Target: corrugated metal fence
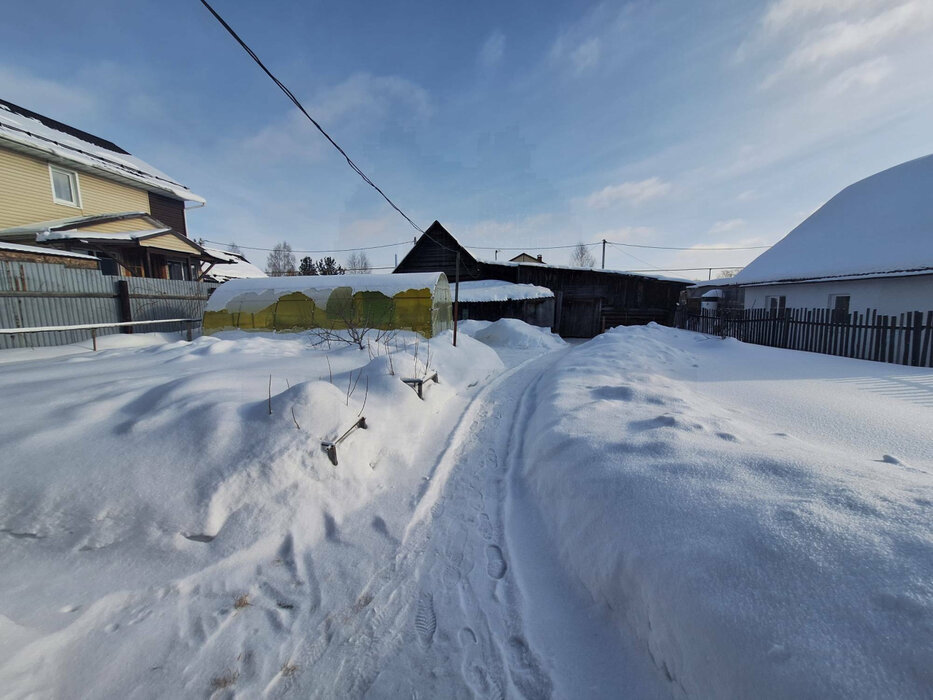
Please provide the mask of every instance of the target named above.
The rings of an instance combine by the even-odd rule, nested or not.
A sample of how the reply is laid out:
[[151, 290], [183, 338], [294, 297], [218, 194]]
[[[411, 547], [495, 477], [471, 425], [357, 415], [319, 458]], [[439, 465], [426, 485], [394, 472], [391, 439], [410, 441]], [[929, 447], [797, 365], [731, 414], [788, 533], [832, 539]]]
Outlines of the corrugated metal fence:
[[[219, 285], [213, 283], [106, 276], [95, 270], [68, 268], [63, 265], [0, 260], [0, 328], [19, 328], [181, 318], [198, 318], [211, 291]], [[0, 335], [0, 348], [48, 346], [79, 342], [90, 339], [91, 331], [68, 331], [17, 335]], [[169, 324], [156, 330], [182, 330], [181, 324]], [[100, 330], [99, 335], [120, 330]]]

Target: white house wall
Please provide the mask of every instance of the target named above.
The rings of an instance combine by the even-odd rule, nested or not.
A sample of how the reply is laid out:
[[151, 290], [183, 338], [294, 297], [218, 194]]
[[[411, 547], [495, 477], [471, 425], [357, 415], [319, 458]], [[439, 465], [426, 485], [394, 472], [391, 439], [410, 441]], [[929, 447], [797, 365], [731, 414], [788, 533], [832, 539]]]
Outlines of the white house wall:
[[786, 308], [829, 308], [831, 295], [850, 295], [849, 310], [862, 312], [865, 308], [877, 309], [879, 313], [889, 315], [909, 311], [924, 311], [933, 310], [933, 275], [879, 278], [858, 280], [745, 287], [745, 309], [768, 308], [767, 296], [786, 296]]

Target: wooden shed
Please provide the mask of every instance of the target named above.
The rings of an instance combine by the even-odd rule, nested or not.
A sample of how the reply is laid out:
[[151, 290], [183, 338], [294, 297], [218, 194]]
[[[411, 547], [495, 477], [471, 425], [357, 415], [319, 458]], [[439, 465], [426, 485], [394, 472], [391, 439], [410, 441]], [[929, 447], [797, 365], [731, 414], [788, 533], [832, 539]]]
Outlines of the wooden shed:
[[296, 276], [230, 280], [221, 285], [212, 295], [205, 308], [203, 326], [205, 335], [227, 330], [296, 332], [314, 328], [324, 328], [338, 330], [353, 326], [386, 329], [404, 329], [416, 331], [429, 338], [452, 327], [452, 305], [449, 285], [444, 273], [429, 273], [397, 275], [370, 275]]
[[435, 221], [396, 268], [396, 272], [404, 273], [442, 271], [453, 281], [457, 272], [456, 255], [460, 255], [459, 275], [461, 281], [499, 280], [516, 284], [530, 284], [552, 290], [555, 300], [551, 329], [565, 337], [592, 337], [613, 326], [644, 324], [652, 321], [671, 326], [681, 290], [693, 283], [683, 280], [618, 271], [557, 266], [537, 263], [479, 261], [449, 233], [439, 222]]

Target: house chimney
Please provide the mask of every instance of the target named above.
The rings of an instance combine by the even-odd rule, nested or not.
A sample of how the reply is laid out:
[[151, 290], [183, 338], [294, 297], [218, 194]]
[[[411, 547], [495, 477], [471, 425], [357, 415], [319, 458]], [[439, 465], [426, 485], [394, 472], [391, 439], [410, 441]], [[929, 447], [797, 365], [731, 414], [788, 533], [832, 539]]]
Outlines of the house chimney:
[[537, 261], [539, 262], [543, 262], [542, 256], [543, 255], [539, 254], [537, 256]]

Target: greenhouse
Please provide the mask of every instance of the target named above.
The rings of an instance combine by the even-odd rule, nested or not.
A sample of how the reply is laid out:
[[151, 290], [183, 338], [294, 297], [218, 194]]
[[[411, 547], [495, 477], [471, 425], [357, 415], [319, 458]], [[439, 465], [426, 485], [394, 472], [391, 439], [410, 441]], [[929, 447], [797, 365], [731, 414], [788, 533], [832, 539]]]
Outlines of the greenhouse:
[[445, 273], [417, 273], [410, 274], [307, 276], [274, 277], [251, 279], [233, 279], [221, 285], [211, 296], [206, 305], [203, 320], [203, 333], [210, 334], [226, 330], [295, 332], [316, 328], [339, 330], [350, 327], [413, 330], [429, 338], [452, 327], [452, 308], [450, 288]]

